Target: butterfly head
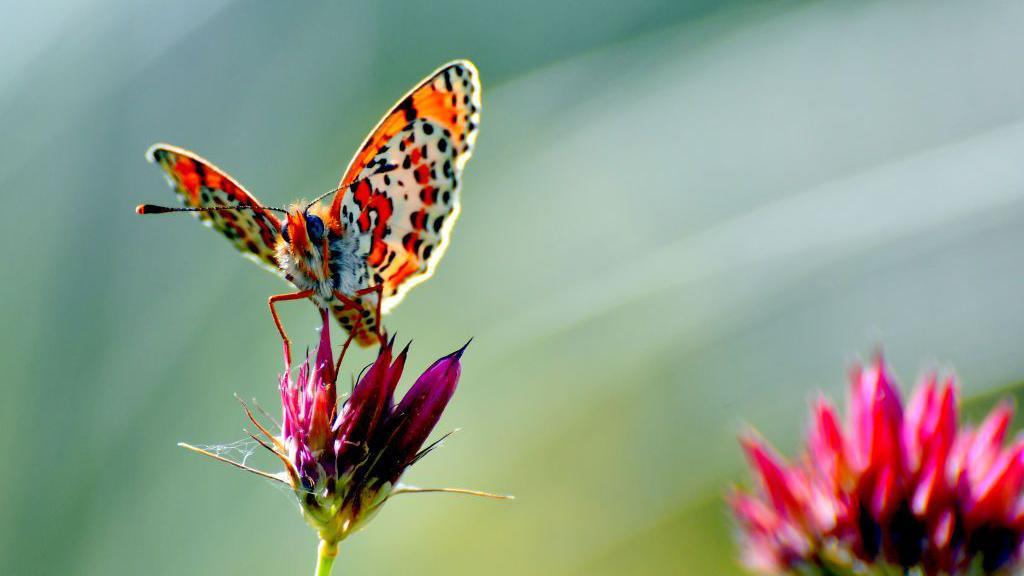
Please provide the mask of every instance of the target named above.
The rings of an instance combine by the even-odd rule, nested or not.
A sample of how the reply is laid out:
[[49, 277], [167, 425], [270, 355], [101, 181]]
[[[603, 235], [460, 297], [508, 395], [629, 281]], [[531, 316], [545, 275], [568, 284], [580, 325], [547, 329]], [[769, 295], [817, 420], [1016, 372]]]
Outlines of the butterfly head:
[[282, 242], [279, 246], [279, 253], [284, 252], [291, 262], [304, 263], [303, 269], [308, 267], [307, 274], [315, 277], [327, 275], [326, 270], [320, 271], [330, 259], [330, 233], [325, 214], [319, 205], [311, 206], [296, 204], [289, 208], [281, 226], [280, 235]]

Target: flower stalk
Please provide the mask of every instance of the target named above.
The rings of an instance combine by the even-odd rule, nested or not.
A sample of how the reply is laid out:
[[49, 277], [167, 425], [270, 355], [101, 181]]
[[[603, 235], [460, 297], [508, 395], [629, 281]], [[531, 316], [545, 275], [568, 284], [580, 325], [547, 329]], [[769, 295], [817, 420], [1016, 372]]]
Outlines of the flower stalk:
[[331, 543], [320, 539], [318, 547], [318, 558], [315, 576], [328, 576], [331, 572], [333, 565], [338, 553], [338, 542]]

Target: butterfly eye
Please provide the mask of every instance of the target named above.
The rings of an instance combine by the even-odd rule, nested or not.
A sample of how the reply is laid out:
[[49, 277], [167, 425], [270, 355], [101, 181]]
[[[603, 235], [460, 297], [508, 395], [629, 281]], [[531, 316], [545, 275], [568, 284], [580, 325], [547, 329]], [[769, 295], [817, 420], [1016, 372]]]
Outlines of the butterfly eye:
[[306, 227], [308, 235], [311, 241], [318, 244], [322, 239], [324, 231], [324, 226], [322, 220], [318, 217], [314, 215], [306, 215]]
[[289, 234], [287, 222], [284, 222], [281, 228], [281, 235], [286, 243], [290, 243], [290, 234]]

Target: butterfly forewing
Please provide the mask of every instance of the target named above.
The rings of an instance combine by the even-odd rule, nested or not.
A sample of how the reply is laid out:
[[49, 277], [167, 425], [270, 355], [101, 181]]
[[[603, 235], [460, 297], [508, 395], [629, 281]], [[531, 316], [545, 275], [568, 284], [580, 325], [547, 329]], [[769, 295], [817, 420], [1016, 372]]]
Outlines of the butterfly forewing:
[[[331, 210], [348, 234], [357, 234], [367, 269], [360, 272], [371, 286], [381, 285], [383, 297], [382, 308], [385, 312], [397, 305], [408, 290], [430, 276], [445, 250], [450, 232], [459, 213], [459, 189], [462, 170], [472, 151], [478, 130], [480, 109], [480, 85], [475, 67], [467, 61], [456, 61], [442, 67], [417, 86], [390, 111], [366, 140], [350, 164], [341, 182], [346, 189], [335, 198]], [[350, 310], [336, 313], [342, 323], [372, 323], [372, 316]], [[363, 301], [368, 309], [376, 303], [370, 298]]]
[[280, 223], [273, 213], [267, 210], [230, 176], [198, 155], [183, 149], [164, 144], [156, 144], [148, 150], [147, 158], [161, 167], [167, 175], [172, 187], [185, 206], [196, 208], [239, 206], [252, 206], [254, 209], [199, 212], [193, 213], [207, 224], [225, 236], [241, 251], [276, 273], [280, 273], [275, 252]]

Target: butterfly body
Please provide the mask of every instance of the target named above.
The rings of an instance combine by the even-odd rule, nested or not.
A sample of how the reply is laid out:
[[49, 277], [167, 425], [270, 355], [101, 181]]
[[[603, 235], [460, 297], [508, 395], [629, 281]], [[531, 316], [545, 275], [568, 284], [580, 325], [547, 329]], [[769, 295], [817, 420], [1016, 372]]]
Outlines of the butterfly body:
[[[455, 61], [434, 72], [395, 105], [368, 137], [350, 163], [335, 194], [322, 197], [311, 203], [296, 203], [286, 210], [263, 206], [226, 173], [190, 151], [159, 143], [146, 155], [163, 169], [185, 207], [229, 239], [239, 250], [282, 276], [323, 310], [330, 311], [361, 345], [376, 343], [380, 335], [379, 314], [395, 307], [412, 287], [430, 277], [442, 255], [459, 212], [459, 190], [462, 170], [472, 151], [478, 127], [480, 90], [475, 68], [468, 61]], [[157, 207], [142, 206], [139, 213], [171, 211]]]
[[329, 207], [317, 204], [309, 208], [299, 205], [293, 206], [282, 225], [282, 236], [277, 243], [277, 261], [281, 272], [299, 291], [312, 290], [311, 298], [320, 308], [329, 309], [343, 305], [336, 294], [351, 295], [370, 287], [369, 276], [357, 234], [347, 233], [346, 228], [329, 215]]

